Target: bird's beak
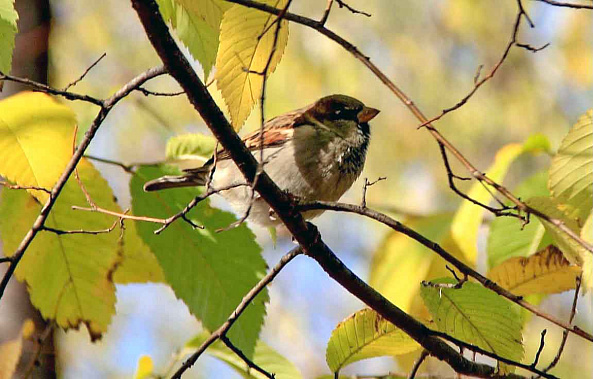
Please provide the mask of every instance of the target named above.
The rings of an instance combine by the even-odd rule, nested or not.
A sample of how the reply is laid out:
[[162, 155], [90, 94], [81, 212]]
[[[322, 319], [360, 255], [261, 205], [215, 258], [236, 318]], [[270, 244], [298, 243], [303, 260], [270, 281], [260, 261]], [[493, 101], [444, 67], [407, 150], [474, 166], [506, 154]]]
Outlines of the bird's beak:
[[380, 111], [377, 109], [369, 107], [364, 106], [362, 110], [359, 112], [357, 116], [359, 123], [366, 123], [373, 119]]

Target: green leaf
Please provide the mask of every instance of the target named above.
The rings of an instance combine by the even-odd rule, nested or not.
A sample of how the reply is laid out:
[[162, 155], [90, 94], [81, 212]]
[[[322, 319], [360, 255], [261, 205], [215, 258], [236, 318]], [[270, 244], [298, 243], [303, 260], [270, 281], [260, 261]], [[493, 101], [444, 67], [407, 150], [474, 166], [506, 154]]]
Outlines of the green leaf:
[[[477, 259], [477, 247], [478, 233], [485, 211], [485, 209], [464, 199], [454, 218], [451, 229], [453, 238], [459, 246], [468, 260], [474, 264]], [[496, 182], [501, 182], [505, 176], [510, 165], [524, 150], [523, 146], [519, 144], [509, 144], [500, 149], [497, 153], [494, 162], [486, 171], [489, 177]], [[476, 182], [472, 186], [467, 195], [471, 198], [482, 203], [487, 204], [492, 200], [492, 196], [482, 183]]]
[[[22, 186], [33, 186], [51, 189], [68, 163], [72, 154], [74, 133], [76, 122], [75, 114], [69, 108], [54, 101], [50, 96], [40, 93], [24, 92], [0, 101], [0, 176], [4, 176], [8, 180]], [[49, 197], [48, 193], [42, 191], [32, 190], [31, 192], [40, 202], [45, 203]]]
[[[269, 373], [275, 374], [275, 379], [301, 379], [302, 376], [298, 369], [288, 360], [263, 342], [258, 340], [255, 346], [255, 351], [253, 357], [253, 361]], [[243, 360], [242, 360], [219, 340], [211, 345], [206, 351], [206, 353], [228, 364], [245, 379], [265, 379], [264, 375], [248, 367]], [[210, 335], [206, 332], [202, 332], [186, 344], [186, 353], [193, 353]]]
[[[593, 255], [565, 232], [557, 226], [540, 218], [540, 220], [548, 233], [552, 236], [556, 246], [560, 249], [568, 261], [583, 268], [583, 279], [584, 287], [588, 289], [593, 287], [593, 271], [585, 268], [592, 267]], [[557, 199], [548, 197], [534, 197], [527, 200], [526, 204], [554, 219], [562, 221], [566, 227], [578, 235], [580, 235], [579, 218], [575, 215], [579, 212], [572, 206], [560, 203]]]
[[216, 147], [216, 140], [214, 137], [196, 133], [178, 135], [171, 138], [167, 141], [166, 152], [166, 158], [169, 160], [200, 159], [204, 161], [209, 159], [213, 154]]
[[549, 246], [535, 254], [528, 257], [514, 257], [507, 260], [492, 269], [488, 274], [489, 278], [504, 288], [519, 296], [524, 296], [532, 294], [548, 294], [559, 293], [571, 290], [575, 288], [576, 278], [580, 275], [582, 271], [580, 267], [575, 265], [571, 265], [559, 249], [552, 245]]
[[[41, 313], [44, 318], [56, 320], [57, 324], [64, 329], [77, 328], [83, 323], [87, 325], [90, 334], [93, 339], [100, 338], [107, 328], [115, 311], [115, 287], [111, 276], [122, 258], [119, 252], [118, 243], [120, 234], [115, 230], [110, 233], [104, 233], [95, 235], [83, 234], [66, 234], [60, 235], [50, 232], [40, 232], [28, 248], [16, 270], [16, 278], [26, 281], [32, 303]], [[0, 232], [6, 253], [13, 253], [33, 223], [41, 208], [40, 204], [25, 192], [17, 190], [3, 190], [0, 205]], [[109, 228], [113, 223], [113, 217], [101, 213], [76, 211], [71, 209], [71, 205], [88, 206], [85, 197], [75, 179], [71, 178], [67, 183], [46, 222], [47, 227], [63, 230], [100, 230]], [[83, 160], [78, 164], [80, 177], [92, 199], [103, 207], [115, 211], [119, 210], [112, 193], [106, 182], [89, 162]]]
[[[522, 359], [524, 352], [521, 333], [522, 325], [517, 307], [502, 297], [476, 283], [467, 282], [460, 288], [437, 288], [424, 284], [421, 289], [421, 296], [433, 317], [439, 330], [461, 340], [478, 346], [485, 350], [495, 353], [499, 356], [518, 361]], [[453, 284], [457, 281], [450, 279], [441, 279], [432, 282], [442, 284]], [[504, 372], [507, 369], [500, 365]]]
[[191, 54], [203, 67], [205, 79], [209, 76], [210, 71], [215, 62], [219, 43], [220, 26], [224, 12], [230, 6], [222, 0], [157, 0], [164, 19], [171, 23], [181, 41], [188, 49]]
[[540, 133], [536, 133], [529, 136], [523, 145], [524, 151], [531, 152], [536, 154], [541, 153], [551, 153], [551, 145], [548, 137]]
[[[173, 289], [177, 297], [183, 300], [194, 315], [210, 330], [218, 328], [229, 316], [245, 295], [259, 280], [265, 273], [266, 265], [261, 255], [261, 249], [255, 241], [255, 236], [244, 224], [238, 227], [218, 234], [216, 230], [226, 227], [236, 220], [232, 214], [209, 207], [208, 201], [203, 201], [186, 216], [198, 225], [203, 225], [204, 229], [194, 229], [180, 218], [159, 235], [153, 234], [159, 225], [148, 223], [136, 223], [139, 235], [155, 254], [163, 270], [166, 279]], [[132, 208], [134, 214], [162, 218], [168, 217], [182, 210], [200, 191], [196, 188], [171, 189], [159, 192], [145, 193], [142, 188], [146, 181], [171, 173], [171, 169], [152, 167], [141, 167], [131, 180]], [[254, 346], [263, 322], [265, 311], [265, 302], [269, 299], [265, 289], [256, 298], [230, 331], [228, 338], [249, 357], [253, 356]]]
[[[522, 221], [516, 218], [510, 217], [498, 217], [491, 221], [489, 232], [487, 247], [488, 264], [490, 268], [494, 267], [506, 260], [513, 257], [526, 257], [531, 255], [542, 248], [552, 243], [552, 239], [549, 233], [545, 233], [544, 227], [537, 218], [532, 217], [529, 223], [524, 225]], [[547, 173], [541, 172], [526, 179], [516, 187], [513, 193], [519, 198], [524, 199], [536, 196], [549, 196], [549, 192], [547, 188]]]
[[561, 202], [575, 206], [579, 211], [579, 215], [584, 219], [590, 212], [593, 206], [593, 108], [584, 114], [571, 129], [562, 142], [560, 147], [551, 164], [549, 178], [549, 187], [554, 197], [558, 198]]
[[408, 353], [417, 349], [421, 346], [399, 328], [383, 318], [372, 309], [364, 309], [353, 314], [337, 325], [332, 334], [326, 348], [326, 361], [331, 371], [336, 372], [347, 365], [365, 359], [382, 356], [393, 356]]
[[[18, 30], [17, 23], [18, 15], [14, 7], [14, 0], [0, 0], [0, 72], [6, 74], [10, 73], [12, 62], [12, 56], [15, 44], [15, 37]], [[3, 81], [0, 85], [0, 89], [1, 91]]]
[[[229, 111], [233, 126], [238, 130], [250, 114], [253, 107], [259, 100], [262, 92], [263, 73], [269, 58], [273, 54], [267, 75], [272, 73], [281, 59], [288, 40], [288, 24], [285, 20], [281, 22], [275, 51], [274, 44], [277, 24], [271, 25], [278, 17], [265, 12], [234, 4], [224, 15], [221, 27], [220, 46], [216, 61], [216, 75], [217, 85], [221, 92]], [[287, 4], [287, 0], [261, 0], [262, 3], [278, 8], [282, 8]]]

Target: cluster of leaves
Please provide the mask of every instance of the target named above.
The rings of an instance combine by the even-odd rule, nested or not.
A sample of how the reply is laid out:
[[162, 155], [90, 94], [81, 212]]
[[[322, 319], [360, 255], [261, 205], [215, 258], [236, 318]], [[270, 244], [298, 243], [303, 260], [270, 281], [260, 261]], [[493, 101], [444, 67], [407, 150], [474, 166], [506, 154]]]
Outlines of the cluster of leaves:
[[[370, 284], [390, 300], [431, 327], [505, 358], [520, 361], [523, 357], [522, 332], [526, 319], [516, 305], [476, 283], [468, 281], [457, 289], [444, 260], [423, 246], [401, 234], [394, 232], [387, 235], [375, 255], [370, 276]], [[590, 291], [592, 284], [591, 254], [559, 230], [557, 225], [533, 217], [527, 225], [517, 218], [501, 217], [489, 222], [487, 247], [488, 277], [504, 288], [519, 296], [554, 294], [574, 289], [578, 275], [582, 275], [585, 288]], [[592, 241], [593, 171], [593, 111], [590, 110], [573, 126], [554, 155], [548, 172], [538, 173], [524, 180], [513, 192], [540, 211], [562, 221], [585, 240]], [[421, 348], [418, 344], [400, 330], [384, 320], [374, 310], [364, 309], [355, 313], [337, 325], [327, 345], [326, 359], [331, 370], [335, 372], [349, 364], [367, 358], [381, 356], [398, 356]], [[406, 224], [437, 243], [474, 269], [477, 265], [479, 233], [483, 228], [487, 211], [466, 199], [454, 214], [446, 213], [411, 219]], [[522, 144], [512, 144], [501, 148], [487, 173], [498, 183], [503, 180], [512, 162], [525, 153], [549, 153], [549, 142], [542, 135], [535, 135]], [[470, 197], [481, 202], [491, 201], [491, 192], [478, 182], [467, 192]], [[500, 369], [506, 372], [513, 368], [500, 364]]]

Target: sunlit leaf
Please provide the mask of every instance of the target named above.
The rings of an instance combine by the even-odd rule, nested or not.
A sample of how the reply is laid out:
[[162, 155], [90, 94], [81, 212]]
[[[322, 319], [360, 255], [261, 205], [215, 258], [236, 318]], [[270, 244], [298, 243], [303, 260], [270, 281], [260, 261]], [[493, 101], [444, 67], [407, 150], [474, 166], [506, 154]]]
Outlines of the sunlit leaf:
[[[546, 246], [552, 243], [551, 236], [545, 230], [543, 226], [536, 217], [531, 217], [529, 223], [524, 224], [522, 220], [512, 217], [498, 217], [491, 221], [488, 237], [487, 250], [489, 268], [491, 268], [512, 257], [527, 257]], [[522, 199], [525, 199], [536, 196], [549, 196], [549, 192], [547, 188], [547, 173], [541, 172], [526, 179], [513, 190], [513, 194]]]
[[[26, 281], [32, 303], [40, 311], [44, 318], [56, 320], [57, 324], [64, 329], [77, 328], [82, 324], [86, 324], [92, 339], [99, 338], [106, 329], [115, 311], [115, 286], [112, 280], [112, 274], [122, 260], [118, 246], [120, 235], [117, 229], [109, 233], [103, 233], [95, 235], [83, 234], [64, 234], [60, 235], [50, 232], [41, 232], [30, 245], [16, 269], [16, 278]], [[4, 190], [0, 204], [0, 233], [5, 251], [8, 255], [12, 254], [33, 223], [41, 208], [40, 204], [25, 192], [17, 190]], [[71, 178], [67, 183], [46, 222], [47, 227], [63, 230], [83, 230], [92, 231], [108, 229], [113, 223], [113, 217], [98, 213], [75, 211], [71, 209], [71, 205], [88, 206], [85, 197], [75, 179]], [[79, 163], [80, 177], [93, 200], [105, 208], [118, 211], [111, 191], [106, 182], [91, 164], [84, 160]]]
[[508, 259], [501, 264], [495, 267], [489, 272], [488, 277], [501, 286], [516, 295], [521, 296], [532, 294], [551, 294], [571, 290], [575, 288], [576, 279], [581, 273], [581, 268], [568, 262], [559, 249], [551, 245], [541, 251], [528, 257], [516, 257]]
[[[258, 339], [255, 346], [255, 351], [253, 357], [253, 361], [269, 373], [274, 374], [276, 379], [301, 379], [302, 375], [299, 371], [289, 360]], [[206, 353], [228, 364], [245, 379], [262, 379], [267, 378], [262, 374], [250, 368], [234, 353], [219, 340], [211, 345], [206, 351]], [[186, 345], [187, 352], [193, 353], [209, 336], [208, 332], [203, 332], [189, 341]]]
[[[452, 235], [454, 239], [462, 250], [469, 261], [475, 264], [477, 257], [477, 247], [478, 233], [485, 211], [485, 209], [464, 199], [454, 218], [451, 229]], [[493, 164], [485, 171], [490, 178], [496, 182], [501, 182], [505, 175], [510, 165], [524, 150], [522, 145], [518, 144], [509, 144], [500, 149], [497, 153]], [[476, 182], [466, 194], [471, 198], [485, 204], [490, 203], [492, 196], [490, 192], [484, 187], [482, 183]]]
[[[74, 113], [67, 107], [56, 102], [50, 96], [40, 93], [24, 92], [0, 101], [0, 175], [19, 185], [43, 187], [50, 189], [54, 185], [67, 164], [72, 154], [74, 131], [76, 120]], [[30, 191], [36, 198], [43, 203], [48, 200], [48, 194], [41, 191]]]
[[[522, 325], [517, 307], [497, 294], [476, 283], [466, 281], [461, 288], [438, 288], [428, 285], [422, 285], [421, 294], [439, 330], [459, 339], [478, 346], [505, 358], [520, 361], [524, 352], [521, 333]], [[453, 279], [440, 279], [432, 282], [442, 284], [455, 284]], [[503, 371], [507, 369], [500, 365]]]
[[[254, 105], [258, 102], [261, 95], [263, 79], [263, 73], [270, 57], [272, 57], [268, 75], [274, 71], [282, 56], [288, 39], [288, 24], [285, 20], [281, 22], [276, 45], [274, 50], [277, 24], [272, 25], [278, 16], [235, 4], [224, 15], [221, 26], [220, 45], [216, 61], [216, 74], [217, 86], [221, 91], [230, 114], [232, 123], [235, 129], [239, 129], [249, 115]], [[288, 0], [264, 0], [260, 2], [279, 8], [283, 8]]]
[[332, 333], [326, 348], [326, 361], [331, 371], [335, 372], [349, 364], [365, 359], [382, 356], [394, 356], [407, 353], [417, 349], [421, 346], [400, 329], [388, 321], [384, 319], [373, 310], [369, 309], [364, 309], [355, 313], [339, 323]]
[[230, 6], [221, 0], [157, 0], [164, 19], [171, 23], [182, 43], [186, 46], [193, 57], [200, 62], [204, 71], [205, 79], [209, 76], [210, 71], [214, 64], [216, 58], [219, 42], [220, 25], [224, 11]]
[[190, 134], [185, 134], [174, 136], [167, 141], [166, 152], [166, 156], [168, 160], [185, 159], [201, 159], [204, 161], [210, 158], [213, 154], [216, 144], [216, 140], [214, 137], [197, 133]]
[[560, 147], [551, 164], [549, 176], [549, 187], [553, 196], [566, 204], [570, 204], [578, 208], [580, 217], [586, 218], [593, 206], [593, 109], [582, 116], [571, 129], [562, 142]]
[[31, 319], [26, 319], [22, 325], [20, 334], [15, 339], [4, 342], [0, 344], [0, 368], [0, 378], [6, 379], [13, 378], [22, 353], [23, 340], [30, 338], [34, 331], [35, 325]]
[[[245, 225], [220, 233], [215, 231], [228, 226], [236, 220], [232, 214], [212, 208], [204, 200], [186, 216], [196, 224], [204, 227], [204, 229], [194, 229], [180, 218], [159, 235], [153, 233], [160, 225], [143, 222], [136, 225], [140, 236], [156, 256], [163, 270], [166, 279], [173, 289], [177, 297], [186, 303], [190, 311], [210, 330], [216, 329], [224, 322], [239, 303], [244, 295], [254, 286], [265, 273], [266, 265], [261, 255], [261, 250], [255, 241], [255, 236]], [[172, 189], [159, 192], [145, 193], [142, 188], [146, 181], [172, 172], [160, 167], [142, 167], [131, 180], [132, 206], [134, 214], [163, 218], [168, 217], [180, 211], [200, 192], [197, 188]], [[255, 299], [231, 330], [228, 336], [246, 355], [251, 357], [264, 317], [267, 293], [264, 289]]]
[[[12, 56], [15, 43], [15, 36], [18, 30], [17, 23], [18, 15], [14, 7], [14, 0], [0, 0], [0, 72], [6, 74], [10, 73], [12, 62]], [[3, 82], [0, 82], [0, 89], [1, 91]]]
[[137, 365], [135, 373], [133, 379], [147, 379], [153, 377], [154, 365], [153, 361], [151, 357], [147, 355], [142, 355], [139, 359]]

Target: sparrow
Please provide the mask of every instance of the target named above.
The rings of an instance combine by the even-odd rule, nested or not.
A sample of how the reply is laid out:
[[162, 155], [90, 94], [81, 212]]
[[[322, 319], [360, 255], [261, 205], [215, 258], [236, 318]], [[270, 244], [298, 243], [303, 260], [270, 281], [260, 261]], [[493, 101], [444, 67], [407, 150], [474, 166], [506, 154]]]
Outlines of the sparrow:
[[[370, 139], [370, 122], [380, 111], [364, 105], [361, 101], [345, 95], [335, 94], [324, 97], [309, 105], [268, 120], [262, 128], [244, 136], [243, 141], [259, 163], [263, 154], [263, 169], [280, 188], [299, 200], [306, 201], [337, 201], [352, 185], [362, 172]], [[241, 186], [246, 181], [226, 150], [220, 150], [200, 168], [184, 170], [181, 176], [166, 176], [147, 182], [144, 186], [144, 191], [154, 191], [170, 188], [208, 185], [210, 190], [223, 189], [236, 184], [240, 186], [219, 192], [242, 216], [249, 210], [248, 219], [263, 226], [272, 227], [280, 224], [268, 205], [258, 194], [253, 194], [249, 185]], [[303, 211], [303, 216], [308, 219], [318, 216], [323, 210]]]

